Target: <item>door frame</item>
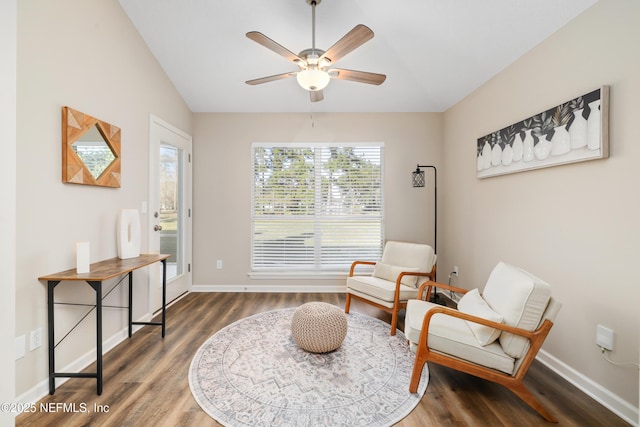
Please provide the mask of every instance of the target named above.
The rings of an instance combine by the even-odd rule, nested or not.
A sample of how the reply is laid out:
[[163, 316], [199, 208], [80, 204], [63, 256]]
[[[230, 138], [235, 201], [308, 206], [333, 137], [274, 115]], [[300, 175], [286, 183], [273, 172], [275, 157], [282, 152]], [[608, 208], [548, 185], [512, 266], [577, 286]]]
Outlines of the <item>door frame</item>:
[[[148, 235], [148, 246], [152, 252], [156, 252], [155, 245], [156, 233], [153, 228], [157, 221], [152, 214], [156, 209], [154, 202], [157, 198], [154, 171], [158, 169], [159, 153], [157, 142], [160, 138], [159, 132], [168, 131], [183, 139], [188, 148], [184, 150], [185, 160], [183, 193], [185, 207], [183, 249], [185, 266], [183, 275], [187, 283], [187, 292], [192, 291], [192, 272], [191, 268], [192, 260], [192, 182], [192, 137], [154, 114], [150, 114], [149, 129], [149, 174], [147, 227]], [[155, 266], [155, 270], [149, 272], [148, 304], [150, 313], [157, 311], [156, 300], [160, 300], [155, 293], [160, 287], [153, 285], [159, 283], [161, 275], [160, 266]], [[174, 280], [168, 279], [167, 286]]]

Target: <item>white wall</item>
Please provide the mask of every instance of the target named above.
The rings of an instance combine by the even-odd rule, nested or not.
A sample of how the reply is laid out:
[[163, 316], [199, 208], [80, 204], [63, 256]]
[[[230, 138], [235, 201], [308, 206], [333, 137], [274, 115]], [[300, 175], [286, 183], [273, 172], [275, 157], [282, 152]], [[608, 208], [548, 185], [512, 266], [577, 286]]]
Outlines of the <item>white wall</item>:
[[[445, 113], [443, 157], [444, 165], [443, 191], [445, 223], [439, 268], [449, 269], [454, 263], [460, 266], [459, 285], [467, 288], [482, 287], [492, 267], [500, 260], [513, 263], [531, 271], [552, 284], [554, 294], [564, 305], [543, 349], [558, 363], [570, 368], [577, 379], [592, 381], [608, 390], [621, 407], [628, 405], [626, 416], [636, 419], [638, 396], [638, 371], [632, 366], [612, 366], [603, 359], [595, 342], [596, 324], [602, 324], [616, 331], [615, 349], [610, 356], [617, 361], [638, 363], [640, 282], [636, 270], [640, 237], [640, 200], [636, 188], [640, 180], [640, 129], [639, 125], [640, 59], [637, 43], [640, 38], [640, 2], [629, 0], [602, 0], [520, 59], [479, 89]], [[475, 146], [478, 138], [604, 85], [610, 85], [610, 158], [477, 180]]]
[[[0, 198], [2, 205], [0, 212], [0, 268], [3, 277], [0, 283], [0, 292], [3, 296], [0, 300], [0, 358], [0, 402], [13, 402], [15, 394], [15, 354], [14, 350], [15, 314], [15, 271], [16, 181], [16, 74], [17, 0], [0, 2], [0, 139], [2, 143], [2, 155], [0, 159]], [[6, 426], [14, 424], [14, 414], [3, 411], [0, 415], [0, 425]]]
[[[194, 115], [194, 243], [193, 282], [196, 287], [206, 286], [210, 289], [254, 287], [261, 288], [286, 285], [302, 285], [302, 289], [309, 289], [314, 286], [344, 287], [344, 280], [277, 280], [249, 279], [250, 259], [251, 147], [251, 142], [384, 142], [385, 230], [387, 239], [394, 239], [429, 243], [433, 242], [433, 189], [411, 187], [411, 173], [418, 163], [439, 165], [442, 136], [441, 113], [400, 113], [384, 114], [352, 113], [276, 114], [239, 114], [203, 113]], [[223, 260], [223, 270], [215, 269], [217, 259]], [[432, 176], [428, 170], [426, 175], [431, 183]]]
[[[148, 178], [149, 114], [153, 113], [186, 132], [191, 132], [191, 113], [134, 28], [116, 0], [61, 0], [53, 2], [22, 0], [18, 2], [17, 171], [16, 335], [27, 334], [39, 326], [43, 331], [43, 345], [16, 363], [16, 395], [44, 384], [48, 376], [46, 283], [38, 282], [37, 277], [75, 267], [74, 241], [90, 240], [91, 262], [116, 257], [115, 228], [117, 214], [121, 208], [139, 208], [148, 197]], [[120, 127], [122, 131], [122, 188], [116, 189], [61, 183], [61, 107], [66, 105]], [[95, 317], [93, 313], [56, 349], [57, 369], [61, 370], [82, 356], [95, 357]], [[93, 302], [93, 290], [83, 282], [58, 284], [56, 295], [60, 301]], [[58, 305], [55, 310], [57, 341], [88, 309]], [[104, 340], [126, 328], [126, 310], [104, 309]], [[135, 318], [147, 314], [147, 282], [144, 270], [135, 273]], [[115, 291], [104, 304], [124, 305], [126, 292]], [[147, 240], [147, 215], [142, 215], [144, 252]]]

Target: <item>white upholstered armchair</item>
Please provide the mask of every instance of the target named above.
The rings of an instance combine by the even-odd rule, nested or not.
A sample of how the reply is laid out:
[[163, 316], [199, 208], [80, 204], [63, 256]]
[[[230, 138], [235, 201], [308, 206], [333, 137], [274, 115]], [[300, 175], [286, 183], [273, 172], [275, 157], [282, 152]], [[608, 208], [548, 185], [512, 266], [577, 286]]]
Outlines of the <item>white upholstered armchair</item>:
[[[551, 289], [548, 284], [522, 269], [500, 262], [492, 271], [482, 294], [476, 289], [469, 291], [438, 283], [436, 287], [464, 293], [458, 304], [458, 310], [447, 308], [417, 299], [408, 302], [405, 320], [405, 334], [416, 351], [416, 357], [410, 385], [410, 392], [416, 392], [424, 364], [430, 362], [449, 367], [505, 386], [548, 421], [557, 422], [522, 382], [550, 330], [561, 305], [551, 297]], [[419, 295], [437, 284], [433, 282], [426, 282], [421, 287]]]
[[[390, 334], [395, 336], [399, 310], [406, 307], [408, 300], [417, 298], [418, 285], [423, 282], [423, 278], [434, 280], [436, 268], [436, 256], [431, 246], [423, 244], [393, 241], [388, 241], [385, 245], [382, 258], [379, 262], [363, 261], [356, 261], [352, 263], [347, 283], [345, 313], [349, 313], [352, 298], [372, 305], [392, 314]], [[355, 268], [359, 265], [374, 265], [373, 275], [355, 275]]]

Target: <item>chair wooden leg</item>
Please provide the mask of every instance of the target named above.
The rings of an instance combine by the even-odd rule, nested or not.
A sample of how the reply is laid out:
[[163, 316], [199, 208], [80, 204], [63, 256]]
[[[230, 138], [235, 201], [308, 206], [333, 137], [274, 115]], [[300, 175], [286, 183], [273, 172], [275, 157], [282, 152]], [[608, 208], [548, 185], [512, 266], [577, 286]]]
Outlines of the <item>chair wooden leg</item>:
[[396, 334], [396, 332], [398, 317], [398, 311], [399, 310], [395, 309], [392, 311], [391, 328], [390, 335], [393, 336], [397, 335]]
[[348, 314], [350, 310], [351, 296], [351, 294], [347, 293], [346, 295], [345, 312], [346, 313]]
[[547, 421], [556, 423], [559, 421], [554, 417], [553, 417], [539, 401], [522, 382], [506, 385], [509, 389]]
[[426, 361], [419, 358], [416, 353], [416, 357], [411, 377], [409, 389], [410, 393], [416, 393], [417, 391], [420, 380]]

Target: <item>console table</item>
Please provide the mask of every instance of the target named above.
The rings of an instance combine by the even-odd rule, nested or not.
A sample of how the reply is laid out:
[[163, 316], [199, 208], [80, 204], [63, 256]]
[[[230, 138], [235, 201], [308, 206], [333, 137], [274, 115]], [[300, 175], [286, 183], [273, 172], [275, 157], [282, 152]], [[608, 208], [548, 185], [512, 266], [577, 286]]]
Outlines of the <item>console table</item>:
[[[165, 335], [166, 311], [166, 259], [172, 255], [166, 254], [141, 254], [139, 257], [124, 259], [114, 258], [91, 264], [89, 273], [78, 274], [75, 268], [54, 274], [39, 277], [39, 281], [48, 281], [48, 340], [49, 362], [49, 394], [55, 394], [55, 378], [66, 377], [97, 378], [97, 394], [102, 395], [102, 298], [102, 282], [115, 277], [127, 275], [129, 284], [128, 319], [128, 334], [131, 338], [133, 325], [152, 325], [161, 326], [163, 339]], [[97, 356], [95, 373], [67, 373], [55, 372], [55, 347], [54, 308], [54, 304], [65, 304], [54, 302], [54, 290], [61, 281], [86, 282], [95, 290], [96, 305], [89, 305], [96, 309], [96, 346]], [[134, 322], [132, 318], [132, 301], [133, 271], [155, 263], [162, 262], [162, 313], [160, 322]]]

